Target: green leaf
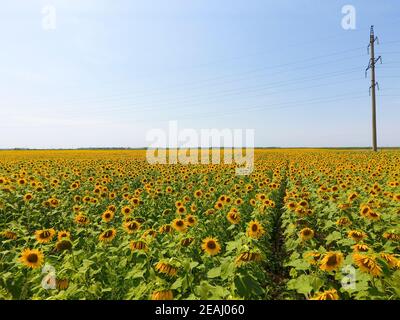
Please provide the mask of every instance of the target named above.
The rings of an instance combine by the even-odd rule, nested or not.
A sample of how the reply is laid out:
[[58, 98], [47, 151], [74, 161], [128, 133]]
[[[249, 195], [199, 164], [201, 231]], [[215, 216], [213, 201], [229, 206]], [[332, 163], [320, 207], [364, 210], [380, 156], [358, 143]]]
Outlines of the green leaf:
[[337, 231], [335, 231], [333, 232], [326, 237], [326, 243], [329, 244], [334, 241], [338, 240], [342, 238], [342, 235]]
[[171, 286], [171, 289], [174, 290], [180, 288], [182, 285], [183, 280], [182, 278], [178, 278]]
[[221, 267], [219, 266], [214, 268], [213, 268], [209, 270], [207, 274], [208, 278], [215, 278], [220, 276], [221, 274]]

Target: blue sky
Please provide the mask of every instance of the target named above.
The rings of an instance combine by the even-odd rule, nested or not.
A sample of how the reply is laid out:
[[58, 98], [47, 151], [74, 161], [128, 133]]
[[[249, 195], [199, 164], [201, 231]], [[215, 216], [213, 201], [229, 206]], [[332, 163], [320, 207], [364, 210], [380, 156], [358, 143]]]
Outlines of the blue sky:
[[[400, 2], [393, 0], [326, 1], [308, 0], [277, 1], [257, 0], [162, 0], [150, 1], [60, 0], [34, 1], [15, 0], [3, 3], [0, 13], [0, 35], [2, 42], [0, 53], [0, 148], [24, 147], [43, 148], [105, 147], [147, 147], [146, 132], [154, 128], [167, 128], [169, 120], [178, 120], [178, 128], [249, 128], [255, 130], [255, 145], [260, 146], [333, 146], [367, 146], [371, 144], [371, 105], [368, 93], [369, 81], [363, 74], [369, 59], [366, 48], [369, 40], [369, 26], [373, 23], [380, 42], [375, 52], [382, 55], [384, 64], [377, 66], [377, 79], [381, 89], [378, 94], [378, 143], [382, 146], [400, 146]], [[344, 30], [341, 25], [343, 6], [349, 4], [356, 8], [356, 30]], [[56, 29], [43, 30], [41, 9], [50, 4], [56, 9]]]

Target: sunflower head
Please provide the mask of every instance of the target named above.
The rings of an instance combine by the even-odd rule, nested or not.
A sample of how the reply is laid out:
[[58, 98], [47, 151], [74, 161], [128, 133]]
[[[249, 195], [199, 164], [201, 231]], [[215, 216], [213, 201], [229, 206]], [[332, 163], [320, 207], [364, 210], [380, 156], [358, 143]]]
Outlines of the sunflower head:
[[305, 227], [307, 228], [303, 228], [299, 233], [300, 237], [302, 241], [306, 241], [312, 239], [314, 236], [314, 231], [312, 229]]
[[66, 278], [62, 279], [56, 279], [56, 285], [58, 290], [66, 290], [68, 288], [69, 284], [69, 283], [68, 279], [64, 279]]
[[185, 232], [187, 228], [187, 224], [186, 224], [185, 220], [178, 218], [176, 219], [174, 219], [171, 224], [174, 229], [180, 232]]
[[243, 264], [243, 263], [252, 262], [256, 262], [261, 261], [261, 255], [259, 252], [245, 251], [246, 252], [242, 252], [237, 258], [236, 257], [235, 264], [239, 266]]
[[55, 230], [53, 228], [49, 229], [38, 230], [35, 232], [35, 236], [36, 240], [40, 243], [47, 243], [51, 241], [55, 234]]
[[102, 217], [103, 221], [108, 222], [110, 222], [114, 217], [114, 212], [110, 210], [106, 210], [102, 215]]
[[186, 247], [190, 245], [192, 242], [193, 244], [194, 238], [190, 237], [189, 238], [185, 238], [180, 241], [182, 242], [180, 242], [182, 246]]
[[194, 226], [197, 222], [197, 220], [195, 216], [193, 215], [189, 215], [187, 216], [186, 217], [186, 224], [189, 226]]
[[240, 221], [240, 213], [236, 211], [232, 210], [228, 212], [227, 217], [228, 221], [232, 224], [238, 224]]
[[38, 268], [42, 265], [44, 260], [44, 256], [42, 252], [36, 249], [25, 249], [21, 254], [20, 261], [27, 267], [34, 269], [34, 268]]
[[100, 234], [99, 239], [100, 241], [105, 242], [111, 242], [115, 237], [117, 232], [116, 231], [114, 228], [106, 230]]
[[221, 251], [221, 247], [217, 239], [209, 237], [204, 239], [203, 240], [201, 248], [209, 255], [212, 256], [216, 255]]
[[128, 234], [132, 234], [140, 229], [141, 226], [139, 222], [135, 220], [130, 220], [132, 221], [128, 221], [123, 224], [124, 229], [125, 229]]
[[59, 231], [57, 237], [57, 238], [59, 241], [63, 239], [70, 238], [70, 232], [63, 230], [64, 231]]
[[67, 238], [63, 238], [65, 239], [59, 240], [56, 244], [56, 250], [62, 252], [60, 251], [71, 250], [72, 248], [72, 242]]
[[375, 277], [379, 276], [382, 272], [382, 268], [381, 267], [377, 262], [375, 256], [366, 254], [358, 253], [354, 253], [352, 257], [355, 264], [359, 267], [362, 272], [367, 273]]
[[330, 290], [324, 291], [316, 294], [315, 296], [310, 299], [312, 300], [339, 300], [339, 296], [336, 289], [332, 289]]
[[348, 237], [352, 239], [356, 242], [359, 242], [366, 238], [367, 236], [364, 232], [356, 230], [352, 230], [348, 232]]
[[247, 235], [252, 238], [257, 239], [258, 239], [265, 233], [264, 229], [260, 223], [256, 220], [253, 220], [249, 222], [247, 230]]
[[17, 239], [17, 234], [15, 232], [8, 230], [4, 230], [6, 231], [2, 231], [0, 234], [1, 237], [6, 239], [13, 240]]
[[324, 271], [330, 272], [331, 271], [336, 271], [339, 269], [343, 262], [343, 254], [339, 252], [327, 252], [322, 259], [320, 263], [320, 269]]
[[155, 270], [158, 272], [172, 277], [177, 275], [177, 268], [166, 262], [160, 261], [158, 262], [157, 262], [155, 266]]
[[154, 300], [173, 300], [173, 292], [170, 290], [162, 290], [158, 291], [154, 291], [152, 294], [151, 299]]

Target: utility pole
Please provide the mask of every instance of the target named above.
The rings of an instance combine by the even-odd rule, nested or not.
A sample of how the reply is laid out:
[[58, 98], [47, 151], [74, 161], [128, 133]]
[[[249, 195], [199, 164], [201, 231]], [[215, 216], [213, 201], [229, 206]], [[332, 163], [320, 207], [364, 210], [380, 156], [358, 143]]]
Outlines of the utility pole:
[[382, 62], [381, 56], [375, 59], [375, 54], [374, 45], [376, 41], [379, 45], [379, 40], [374, 34], [374, 28], [375, 27], [371, 26], [370, 33], [370, 42], [368, 48], [370, 55], [370, 59], [369, 64], [365, 72], [367, 77], [367, 71], [371, 69], [371, 78], [370, 95], [372, 99], [372, 137], [373, 151], [376, 152], [377, 150], [377, 136], [376, 115], [376, 93], [375, 89], [377, 86], [379, 91], [379, 85], [375, 79], [375, 65], [378, 61]]

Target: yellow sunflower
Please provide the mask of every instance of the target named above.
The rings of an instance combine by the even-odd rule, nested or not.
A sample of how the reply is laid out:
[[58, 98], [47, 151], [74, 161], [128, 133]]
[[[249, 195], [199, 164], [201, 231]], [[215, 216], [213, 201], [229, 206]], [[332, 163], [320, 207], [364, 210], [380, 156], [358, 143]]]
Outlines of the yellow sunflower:
[[258, 239], [265, 233], [264, 229], [260, 223], [256, 220], [253, 220], [249, 222], [247, 229], [247, 235], [252, 238], [257, 239]]
[[165, 274], [169, 276], [176, 276], [177, 274], [177, 268], [176, 268], [168, 263], [160, 261], [155, 266], [155, 268], [157, 272]]
[[241, 216], [240, 218], [240, 213], [238, 211], [230, 210], [227, 215], [227, 217], [228, 221], [232, 224], [238, 224], [240, 222]]
[[132, 234], [140, 229], [141, 226], [140, 223], [134, 220], [132, 221], [128, 221], [124, 222], [123, 226], [126, 231], [128, 234]]
[[173, 300], [173, 292], [170, 290], [163, 290], [159, 291], [154, 291], [152, 294], [151, 299], [154, 300]]
[[99, 240], [103, 242], [111, 242], [115, 237], [117, 232], [114, 228], [106, 230], [99, 235]]
[[146, 251], [148, 250], [148, 246], [146, 242], [141, 240], [137, 240], [135, 241], [131, 241], [130, 245], [130, 249], [133, 251], [139, 251], [141, 250]]
[[316, 294], [314, 297], [310, 298], [312, 300], [339, 300], [339, 296], [336, 289], [332, 289], [330, 290], [324, 291]]
[[364, 232], [356, 230], [352, 230], [348, 232], [348, 237], [352, 239], [356, 242], [359, 242], [366, 238], [367, 236]]
[[70, 238], [70, 232], [63, 230], [64, 231], [59, 231], [57, 237], [58, 240], [61, 240], [66, 238]]
[[197, 218], [193, 215], [190, 215], [186, 216], [186, 224], [189, 226], [194, 226], [197, 222]]
[[114, 212], [109, 210], [106, 210], [102, 215], [102, 220], [106, 222], [110, 222], [114, 217]]
[[323, 257], [320, 263], [320, 269], [324, 271], [330, 272], [335, 270], [336, 271], [339, 269], [343, 262], [343, 254], [339, 252], [327, 252]]
[[25, 266], [33, 269], [41, 266], [44, 260], [44, 256], [42, 252], [36, 249], [25, 249], [21, 254], [20, 260]]
[[171, 224], [174, 229], [180, 232], [185, 232], [187, 228], [187, 224], [186, 224], [185, 220], [181, 219], [174, 219]]
[[47, 243], [51, 241], [55, 234], [55, 230], [53, 228], [49, 229], [39, 230], [35, 231], [35, 236], [36, 240], [40, 243]]
[[312, 239], [314, 236], [314, 231], [312, 229], [308, 228], [303, 228], [299, 233], [299, 235], [302, 241], [306, 241]]
[[376, 261], [375, 257], [370, 255], [362, 254], [358, 253], [354, 253], [352, 257], [354, 262], [360, 269], [363, 272], [370, 274], [375, 277], [380, 275], [382, 273], [382, 269]]
[[217, 239], [210, 237], [206, 237], [208, 238], [203, 239], [203, 242], [201, 246], [204, 251], [211, 256], [217, 255], [221, 250], [221, 247]]

